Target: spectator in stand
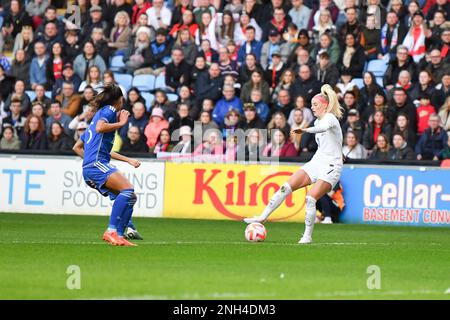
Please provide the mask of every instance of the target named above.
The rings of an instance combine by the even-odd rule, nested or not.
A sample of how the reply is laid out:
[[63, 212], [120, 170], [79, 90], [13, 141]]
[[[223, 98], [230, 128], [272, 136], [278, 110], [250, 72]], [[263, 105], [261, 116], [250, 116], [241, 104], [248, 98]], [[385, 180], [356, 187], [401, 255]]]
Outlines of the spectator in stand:
[[71, 61], [72, 62], [80, 52], [81, 51], [81, 47], [79, 42], [78, 33], [74, 30], [67, 30], [65, 33], [63, 41], [63, 45], [65, 50], [66, 56], [67, 61]]
[[177, 39], [174, 45], [173, 49], [181, 49], [183, 52], [185, 62], [191, 66], [193, 66], [194, 65], [198, 54], [198, 50], [193, 37], [190, 33], [188, 29], [181, 29], [178, 33]]
[[70, 82], [64, 82], [61, 94], [55, 97], [56, 101], [60, 102], [61, 106], [61, 111], [65, 114], [72, 118], [74, 117], [82, 111], [81, 106], [81, 97], [77, 94], [75, 92], [73, 84]]
[[108, 30], [112, 29], [115, 23], [115, 18], [119, 12], [124, 12], [127, 14], [128, 18], [128, 24], [130, 23], [133, 10], [132, 6], [129, 1], [125, 0], [114, 0], [111, 4], [107, 5], [105, 5], [105, 19], [108, 23]]
[[325, 51], [319, 54], [318, 64], [316, 64], [313, 72], [317, 79], [323, 84], [328, 84], [334, 88], [339, 79], [339, 72], [338, 68], [335, 64], [330, 61], [330, 55]]
[[[66, 25], [65, 25], [63, 21], [58, 18], [57, 8], [53, 5], [49, 5], [45, 10], [42, 21], [39, 25], [40, 26], [34, 26], [35, 32], [35, 36], [38, 37], [42, 37], [45, 33], [45, 29], [48, 23], [53, 23], [56, 27], [56, 28], [58, 35], [62, 36], [64, 32]], [[32, 18], [35, 19], [35, 17]]]
[[247, 161], [259, 161], [263, 151], [265, 147], [264, 139], [260, 129], [250, 129], [247, 136], [245, 150], [245, 156]]
[[157, 139], [157, 141], [154, 147], [149, 149], [149, 152], [156, 155], [160, 152], [171, 152], [173, 148], [173, 146], [171, 143], [171, 137], [170, 133], [168, 129], [162, 129]]
[[430, 61], [426, 66], [426, 70], [430, 72], [433, 78], [437, 83], [441, 81], [444, 75], [450, 68], [450, 64], [445, 62], [443, 58], [441, 56], [441, 52], [437, 49], [435, 49], [430, 52]]
[[10, 93], [6, 101], [5, 100], [5, 105], [4, 107], [5, 111], [9, 111], [9, 107], [14, 97], [19, 99], [21, 103], [21, 111], [24, 116], [27, 116], [31, 110], [31, 102], [28, 95], [25, 92], [25, 84], [22, 80], [17, 80], [14, 85], [14, 91]]
[[231, 111], [228, 111], [224, 118], [224, 122], [219, 127], [221, 131], [223, 139], [225, 140], [234, 135], [236, 130], [237, 130], [240, 122], [241, 116], [241, 115], [237, 110], [233, 109], [229, 110]]
[[301, 110], [303, 115], [304, 121], [305, 121], [309, 124], [313, 122], [314, 118], [312, 111], [308, 108], [306, 106], [305, 100], [302, 96], [298, 96], [295, 101], [295, 108], [289, 112], [288, 122], [290, 125], [294, 122], [294, 118], [293, 120], [295, 110], [297, 109]]
[[311, 73], [311, 68], [307, 65], [301, 65], [299, 72], [299, 78], [296, 79], [291, 87], [290, 92], [291, 90], [291, 96], [295, 98], [300, 95], [304, 96], [304, 97], [308, 104], [308, 106], [313, 96], [320, 92], [320, 83]]
[[392, 101], [389, 103], [387, 113], [386, 113], [388, 121], [392, 126], [397, 118], [398, 114], [402, 113], [406, 114], [409, 120], [409, 126], [415, 133], [417, 129], [417, 124], [416, 109], [414, 105], [410, 101], [404, 88], [399, 87], [394, 89]]
[[149, 1], [145, 0], [135, 0], [135, 3], [132, 9], [131, 21], [132, 25], [138, 24], [137, 23], [141, 15], [146, 14], [146, 12], [152, 5]]
[[118, 55], [123, 54], [128, 45], [128, 40], [131, 36], [130, 19], [129, 14], [125, 11], [120, 11], [115, 14], [114, 20], [114, 26], [111, 31], [109, 39], [108, 45], [112, 50], [112, 54]]
[[393, 89], [387, 91], [387, 95], [388, 101], [392, 100], [392, 96], [395, 89], [398, 88], [403, 88], [407, 94], [409, 99], [413, 101], [414, 86], [412, 84], [411, 80], [411, 76], [407, 70], [402, 70], [399, 75], [398, 80]]
[[255, 69], [252, 73], [249, 81], [243, 85], [240, 97], [243, 102], [251, 102], [251, 94], [252, 90], [259, 90], [262, 94], [262, 100], [267, 104], [270, 100], [270, 90], [269, 86], [263, 77], [263, 73]]
[[4, 68], [0, 64], [0, 100], [5, 101], [13, 90], [14, 85], [14, 81], [15, 79], [6, 73], [5, 72]]
[[[303, 110], [299, 109], [295, 109], [291, 112], [292, 116], [292, 122], [289, 122], [291, 130], [300, 129], [304, 129], [308, 128], [310, 123], [304, 119]], [[293, 142], [297, 152], [301, 152], [301, 140], [303, 133], [299, 133], [301, 134], [296, 134], [291, 137], [292, 141]]]
[[151, 116], [147, 125], [144, 131], [144, 133], [147, 139], [146, 143], [149, 148], [155, 147], [158, 138], [160, 133], [163, 129], [169, 129], [169, 122], [165, 119], [162, 108], [153, 108]]
[[150, 44], [151, 40], [150, 39], [150, 29], [145, 26], [141, 26], [136, 33], [135, 42], [131, 43], [128, 49], [125, 53], [123, 59], [125, 63], [125, 71], [129, 74], [133, 74], [135, 70], [139, 69], [144, 63], [144, 51], [149, 49]]
[[381, 111], [376, 111], [371, 122], [370, 122], [365, 130], [363, 139], [363, 143], [364, 147], [368, 150], [372, 150], [376, 142], [379, 135], [384, 134], [390, 139], [392, 132], [392, 128], [390, 124], [386, 122], [384, 113]]
[[223, 91], [223, 98], [218, 101], [216, 105], [212, 114], [214, 120], [219, 126], [223, 124], [225, 116], [231, 109], [236, 109], [241, 115], [243, 112], [243, 106], [241, 100], [235, 96], [235, 89], [230, 86], [224, 86]]
[[171, 133], [183, 126], [188, 126], [192, 128], [194, 128], [194, 121], [189, 115], [189, 105], [185, 103], [181, 103], [177, 104], [177, 115], [174, 119], [174, 120], [170, 122], [169, 130]]
[[311, 13], [311, 9], [308, 6], [304, 5], [304, 1], [302, 0], [292, 0], [291, 3], [292, 3], [292, 7], [289, 12], [289, 15], [292, 20], [293, 23], [297, 26], [298, 30], [305, 29], [307, 28]]
[[318, 6], [317, 4], [313, 6], [308, 25], [308, 30], [311, 30], [319, 21], [320, 12], [323, 10], [327, 10], [329, 11], [331, 15], [332, 21], [334, 23], [336, 22], [339, 14], [339, 10], [336, 6], [332, 0], [320, 0]]
[[82, 82], [81, 83], [79, 87], [78, 92], [83, 92], [86, 86], [91, 86], [94, 90], [98, 91], [102, 88], [104, 84], [102, 80], [102, 73], [97, 65], [93, 65], [88, 68], [86, 79]]
[[257, 70], [261, 72], [263, 72], [263, 70], [255, 54], [251, 53], [247, 54], [245, 58], [245, 62], [240, 66], [240, 72], [239, 79], [241, 83], [245, 83], [249, 81], [251, 76], [252, 72]]
[[30, 115], [25, 122], [21, 138], [21, 145], [20, 150], [47, 150], [47, 141], [45, 128], [44, 123], [42, 119], [36, 116]]
[[262, 120], [258, 114], [254, 103], [250, 102], [251, 103], [245, 103], [244, 106], [244, 116], [240, 121], [238, 125], [238, 127], [244, 130], [245, 131], [256, 128], [260, 129], [264, 129], [265, 127], [264, 121]]
[[435, 89], [435, 85], [434, 85], [432, 76], [430, 72], [426, 70], [424, 70], [419, 73], [419, 80], [414, 86], [413, 84], [413, 88], [410, 93], [410, 97], [413, 101], [419, 99], [420, 96], [425, 93], [429, 95], [431, 98], [434, 93]]
[[86, 80], [87, 75], [89, 67], [94, 65], [98, 67], [101, 73], [107, 70], [105, 62], [101, 56], [97, 53], [93, 41], [86, 41], [83, 48], [83, 53], [78, 55], [74, 60], [73, 67], [75, 72], [81, 80]]
[[212, 49], [217, 51], [219, 46], [217, 40], [215, 30], [216, 19], [212, 17], [211, 12], [206, 11], [201, 14], [201, 22], [198, 22], [199, 27], [196, 31], [195, 37], [195, 41], [197, 45], [201, 44], [203, 40], [208, 40]]
[[290, 69], [285, 69], [281, 75], [277, 85], [273, 91], [272, 94], [271, 100], [272, 102], [277, 100], [279, 92], [282, 90], [286, 90], [289, 91], [295, 79], [295, 75], [293, 71]]
[[217, 130], [209, 130], [204, 133], [204, 142], [198, 145], [195, 150], [193, 154], [194, 156], [203, 155], [222, 155], [224, 150], [223, 140], [219, 131]]
[[336, 39], [335, 39], [330, 32], [326, 32], [320, 36], [318, 44], [315, 47], [311, 52], [311, 59], [317, 62], [319, 59], [319, 54], [323, 52], [327, 52], [329, 56], [331, 63], [337, 64], [339, 60], [340, 54], [340, 50], [339, 45]]
[[162, 28], [156, 30], [156, 40], [151, 42], [150, 46], [143, 50], [144, 61], [140, 68], [135, 71], [133, 75], [144, 74], [151, 74], [155, 76], [159, 76], [165, 69], [166, 64], [170, 61], [170, 57], [172, 45], [172, 42], [167, 39], [167, 31]]
[[[4, 77], [5, 83], [0, 79], [0, 94], [4, 95], [3, 92], [8, 92], [8, 93], [12, 91], [13, 78], [23, 81], [25, 84], [26, 88], [30, 88], [30, 80], [29, 76], [30, 70], [30, 60], [25, 60], [25, 54], [24, 50], [20, 49], [16, 53], [12, 62], [9, 74]], [[0, 75], [4, 69], [0, 64]]]
[[346, 7], [344, 11], [345, 11], [346, 22], [341, 26], [338, 32], [338, 38], [340, 43], [344, 43], [346, 39], [347, 34], [353, 34], [354, 38], [358, 43], [359, 41], [361, 32], [363, 31], [364, 27], [358, 19], [356, 7]]
[[260, 61], [262, 66], [265, 71], [272, 62], [272, 54], [277, 52], [282, 61], [286, 64], [289, 54], [289, 47], [287, 43], [282, 39], [280, 32], [276, 29], [272, 29], [269, 34], [268, 42], [267, 40], [262, 46], [261, 53]]
[[409, 125], [409, 121], [407, 115], [400, 113], [397, 117], [395, 125], [393, 132], [394, 134], [399, 133], [400, 133], [411, 148], [415, 148], [417, 133], [413, 131]]
[[389, 153], [391, 149], [391, 147], [389, 143], [389, 137], [384, 134], [379, 134], [377, 140], [376, 145], [373, 149], [369, 158], [369, 159], [374, 160], [379, 160], [383, 161], [385, 160], [389, 160]]
[[202, 132], [204, 133], [208, 130], [211, 129], [217, 129], [219, 128], [217, 124], [212, 120], [211, 112], [204, 110], [202, 110], [200, 114], [199, 119], [201, 123], [202, 128]]
[[261, 91], [257, 89], [253, 89], [251, 92], [251, 102], [249, 103], [253, 103], [255, 105], [256, 111], [258, 115], [265, 124], [267, 120], [269, 115], [270, 110], [268, 105], [262, 100], [262, 95]]
[[315, 43], [319, 43], [320, 39], [322, 35], [327, 33], [331, 35], [335, 35], [336, 33], [336, 28], [331, 17], [331, 14], [329, 10], [325, 9], [322, 10], [321, 11], [320, 9], [318, 22], [315, 25], [312, 30], [312, 37], [314, 38], [315, 42]]
[[26, 58], [26, 60], [31, 60], [32, 57], [34, 53], [34, 37], [33, 30], [31, 26], [24, 26], [21, 32], [17, 35], [15, 39], [13, 51], [13, 55], [15, 56], [18, 50], [23, 50], [25, 54]]
[[59, 101], [55, 101], [53, 102], [52, 102], [49, 110], [48, 111], [48, 117], [47, 117], [45, 125], [47, 133], [48, 134], [50, 133], [52, 124], [55, 122], [59, 122], [62, 126], [67, 134], [69, 135], [73, 132], [69, 129], [70, 122], [71, 124], [72, 119], [71, 117], [63, 113], [62, 110], [61, 104]]
[[30, 75], [29, 73], [30, 79], [31, 89], [34, 90], [37, 85], [40, 84], [45, 86], [47, 84], [46, 71], [46, 65], [48, 57], [47, 55], [45, 46], [43, 42], [37, 41], [34, 45], [35, 57], [32, 59], [30, 67]]
[[289, 134], [291, 130], [290, 126], [284, 113], [278, 111], [273, 114], [271, 119], [267, 126], [267, 129], [272, 132], [273, 129], [278, 129], [282, 130], [287, 134]]
[[126, 153], [148, 153], [149, 149], [143, 137], [143, 135], [139, 128], [134, 126], [130, 126], [126, 132], [126, 136], [122, 138], [123, 143], [122, 144], [120, 151]]
[[270, 143], [264, 148], [263, 153], [264, 157], [276, 157], [280, 158], [289, 157], [293, 157], [297, 156], [297, 150], [292, 142], [289, 141], [288, 133], [283, 130], [275, 128], [271, 132], [272, 138]]
[[389, 152], [389, 159], [392, 160], [414, 160], [415, 156], [414, 152], [410, 146], [409, 147], [403, 136], [401, 133], [395, 133], [393, 137], [393, 147]]
[[261, 54], [262, 48], [262, 42], [257, 40], [256, 39], [256, 32], [254, 27], [250, 25], [250, 26], [246, 27], [245, 34], [245, 40], [239, 50], [238, 55], [238, 62], [241, 66], [245, 60], [245, 56], [251, 53], [255, 55], [258, 61], [260, 61]]
[[360, 113], [364, 113], [367, 108], [372, 104], [373, 104], [375, 95], [380, 92], [383, 92], [383, 88], [376, 82], [376, 78], [372, 72], [364, 72], [363, 77], [363, 82], [364, 86], [360, 89], [359, 100], [359, 108]]
[[403, 41], [403, 45], [408, 49], [409, 54], [413, 59], [415, 63], [419, 63], [419, 62], [425, 55], [426, 48], [425, 45], [425, 39], [431, 37], [431, 32], [428, 28], [425, 22], [423, 13], [419, 11], [419, 12], [414, 13], [411, 25], [407, 34]]
[[96, 52], [102, 57], [106, 64], [107, 63], [108, 63], [110, 59], [112, 50], [108, 45], [108, 40], [103, 29], [97, 27], [92, 30], [92, 33], [90, 39], [94, 45]]
[[49, 108], [51, 103], [51, 99], [45, 95], [46, 92], [44, 86], [40, 85], [37, 85], [34, 91], [36, 96], [31, 102], [32, 104], [36, 102], [40, 103], [43, 107], [46, 112]]
[[426, 93], [422, 93], [420, 97], [419, 98], [419, 103], [416, 109], [417, 113], [417, 132], [419, 136], [427, 129], [428, 129], [429, 119], [432, 114], [436, 114], [437, 111], [435, 107], [430, 104], [430, 96]]
[[73, 66], [70, 62], [64, 64], [62, 72], [62, 77], [56, 80], [55, 84], [54, 84], [52, 93], [52, 97], [55, 97], [61, 93], [63, 87], [63, 83], [65, 82], [72, 83], [75, 92], [78, 92], [78, 88], [80, 87], [81, 82], [82, 82], [80, 78], [74, 71]]
[[79, 115], [75, 116], [69, 124], [68, 128], [73, 131], [77, 131], [80, 129], [79, 125], [83, 123], [84, 125], [85, 123], [85, 130], [87, 127], [87, 125], [89, 125], [95, 115], [95, 111], [94, 110], [91, 106], [87, 105], [86, 104], [83, 108], [83, 112]]
[[353, 132], [356, 136], [359, 142], [363, 140], [364, 126], [360, 119], [360, 116], [358, 110], [354, 109], [352, 109], [348, 111], [348, 115], [346, 120], [342, 127], [343, 136], [344, 136], [349, 132]]
[[341, 75], [344, 71], [355, 77], [361, 77], [366, 59], [363, 48], [357, 43], [353, 34], [348, 34], [345, 38], [345, 46], [341, 53], [338, 64], [341, 69]]
[[181, 139], [174, 147], [172, 150], [173, 153], [187, 154], [191, 154], [194, 150], [194, 148], [192, 138], [192, 129], [188, 126], [181, 126], [179, 132], [179, 136]]
[[366, 27], [362, 32], [361, 35], [360, 43], [364, 51], [367, 61], [370, 61], [376, 59], [379, 52], [381, 52], [380, 41], [381, 35], [380, 30], [377, 26], [377, 21], [375, 15], [371, 14], [367, 16]]
[[444, 148], [448, 140], [448, 136], [446, 132], [440, 125], [440, 117], [436, 114], [434, 114], [429, 117], [429, 128], [424, 131], [416, 145], [415, 150], [418, 160], [439, 160], [439, 155]]
[[396, 50], [398, 46], [402, 41], [406, 35], [407, 31], [402, 21], [394, 11], [389, 11], [387, 15], [386, 23], [384, 25], [381, 30], [381, 51], [378, 55], [378, 59], [384, 59], [385, 61], [389, 61], [395, 58]]
[[441, 120], [440, 126], [443, 127], [444, 130], [448, 132], [450, 131], [450, 96], [446, 98], [445, 102], [441, 107], [439, 112], [439, 116]]
[[179, 88], [184, 85], [189, 86], [190, 84], [190, 77], [191, 67], [185, 62], [184, 57], [184, 52], [180, 49], [172, 49], [172, 62], [166, 66], [165, 79], [165, 83], [167, 88], [174, 92], [178, 92]]
[[65, 151], [67, 152], [72, 150], [73, 144], [74, 146], [74, 141], [71, 136], [65, 133], [64, 129], [60, 123], [56, 121], [52, 123], [50, 131], [48, 138], [48, 150], [56, 152]]
[[8, 126], [4, 128], [2, 136], [0, 140], [0, 150], [19, 150], [21, 142], [18, 137], [13, 127], [12, 126]]
[[141, 135], [143, 135], [146, 127], [148, 123], [149, 118], [146, 111], [145, 106], [142, 102], [138, 101], [137, 101], [133, 104], [132, 109], [132, 113], [130, 117], [129, 116], [128, 124], [122, 127], [119, 131], [120, 136], [124, 139], [126, 138], [128, 131], [129, 128], [134, 127], [138, 128], [140, 132]]
[[41, 118], [45, 121], [47, 112], [43, 105], [39, 102], [37, 101], [32, 103], [32, 109], [31, 114], [37, 116]]
[[106, 21], [104, 16], [102, 7], [98, 5], [92, 5], [89, 10], [89, 16], [88, 20], [83, 26], [81, 33], [80, 42], [82, 43], [86, 43], [91, 36], [94, 29], [94, 28], [98, 28], [104, 30], [108, 30], [108, 22]]
[[416, 66], [411, 56], [409, 56], [408, 48], [402, 45], [398, 45], [396, 51], [396, 58], [395, 58], [389, 62], [388, 67], [383, 78], [383, 82], [386, 90], [391, 90], [398, 81], [398, 77], [401, 71], [407, 70], [412, 77], [413, 81], [415, 81], [416, 73]]
[[20, 99], [14, 96], [13, 97], [11, 101], [10, 110], [9, 116], [3, 119], [3, 127], [6, 125], [13, 127], [19, 137], [21, 136], [22, 130], [25, 125], [26, 119], [26, 118], [21, 111], [21, 103]]
[[366, 159], [367, 157], [367, 150], [360, 144], [358, 139], [354, 132], [347, 132], [347, 133], [345, 137], [345, 142], [343, 147], [342, 152], [345, 158], [354, 159]]
[[3, 38], [6, 43], [12, 43], [17, 35], [22, 31], [23, 26], [32, 26], [32, 20], [28, 14], [24, 9], [20, 0], [11, 0], [9, 7], [9, 11], [5, 14], [3, 23], [2, 32]]

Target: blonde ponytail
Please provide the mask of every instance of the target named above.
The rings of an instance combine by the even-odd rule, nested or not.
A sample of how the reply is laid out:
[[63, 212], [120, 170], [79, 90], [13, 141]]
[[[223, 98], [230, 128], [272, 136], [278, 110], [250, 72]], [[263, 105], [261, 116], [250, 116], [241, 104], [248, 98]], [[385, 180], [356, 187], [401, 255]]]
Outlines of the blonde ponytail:
[[338, 98], [336, 93], [329, 84], [326, 84], [321, 87], [321, 94], [328, 102], [327, 112], [334, 114], [336, 118], [341, 119], [343, 115], [343, 110], [339, 103]]

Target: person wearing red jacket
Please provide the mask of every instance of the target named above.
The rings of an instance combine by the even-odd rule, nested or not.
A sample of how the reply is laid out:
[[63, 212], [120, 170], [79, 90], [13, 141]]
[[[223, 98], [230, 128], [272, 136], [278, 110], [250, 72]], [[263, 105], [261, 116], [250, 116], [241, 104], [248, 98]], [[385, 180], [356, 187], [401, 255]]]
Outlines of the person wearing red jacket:
[[429, 123], [428, 125], [430, 115], [431, 115], [437, 112], [436, 111], [435, 107], [430, 104], [430, 98], [428, 94], [423, 92], [419, 98], [420, 99], [420, 103], [416, 109], [417, 117], [417, 122], [418, 134], [421, 135], [429, 127]]

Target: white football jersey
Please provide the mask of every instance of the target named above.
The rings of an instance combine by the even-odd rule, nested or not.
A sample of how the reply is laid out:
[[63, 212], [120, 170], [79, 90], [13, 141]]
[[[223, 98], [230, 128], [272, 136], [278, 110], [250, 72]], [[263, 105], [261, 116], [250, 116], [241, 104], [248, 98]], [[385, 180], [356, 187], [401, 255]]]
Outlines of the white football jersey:
[[311, 127], [304, 130], [306, 132], [315, 134], [315, 139], [318, 145], [318, 149], [313, 157], [311, 161], [318, 161], [327, 163], [339, 164], [343, 164], [342, 155], [342, 146], [343, 138], [340, 124], [336, 116], [330, 113], [326, 113], [321, 119], [316, 119], [314, 123], [314, 127]]

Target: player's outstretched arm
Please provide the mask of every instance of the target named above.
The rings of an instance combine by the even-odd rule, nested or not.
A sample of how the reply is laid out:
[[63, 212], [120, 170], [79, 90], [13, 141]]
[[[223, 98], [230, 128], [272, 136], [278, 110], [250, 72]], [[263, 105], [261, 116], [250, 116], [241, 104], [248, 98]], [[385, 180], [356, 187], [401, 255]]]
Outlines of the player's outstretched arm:
[[122, 127], [128, 123], [128, 119], [130, 115], [130, 113], [129, 112], [125, 110], [121, 110], [119, 114], [118, 121], [118, 122], [113, 123], [109, 123], [106, 121], [101, 119], [97, 121], [96, 128], [96, 132], [99, 133], [106, 133], [113, 132]]
[[111, 154], [111, 158], [116, 160], [121, 161], [128, 163], [134, 167], [137, 168], [141, 165], [140, 161], [135, 159], [129, 158], [116, 152], [112, 151]]
[[73, 151], [79, 156], [82, 158], [84, 158], [84, 143], [80, 138], [75, 144], [73, 147]]

